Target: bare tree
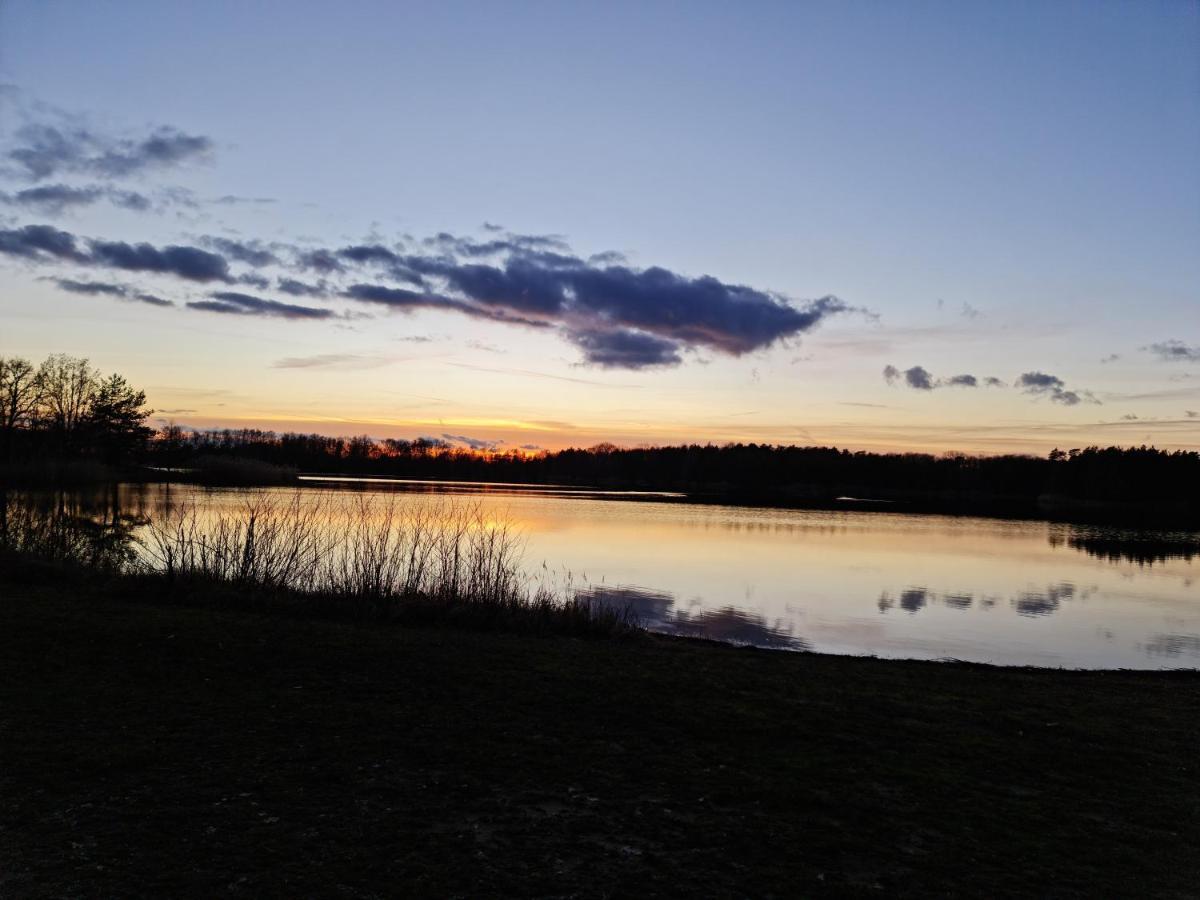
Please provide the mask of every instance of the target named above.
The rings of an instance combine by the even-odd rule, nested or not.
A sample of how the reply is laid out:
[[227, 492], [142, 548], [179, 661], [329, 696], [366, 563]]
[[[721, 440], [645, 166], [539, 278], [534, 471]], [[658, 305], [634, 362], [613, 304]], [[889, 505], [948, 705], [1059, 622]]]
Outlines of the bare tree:
[[37, 376], [41, 385], [41, 401], [39, 405], [39, 413], [51, 430], [57, 433], [62, 449], [69, 449], [83, 424], [97, 390], [99, 381], [99, 373], [90, 367], [87, 359], [77, 358], [62, 354], [57, 354], [49, 357], [41, 366]]
[[10, 461], [14, 431], [18, 428], [25, 427], [38, 409], [40, 398], [40, 383], [37, 371], [29, 361], [18, 357], [6, 358], [0, 356], [0, 428], [3, 432], [3, 445], [4, 459]]

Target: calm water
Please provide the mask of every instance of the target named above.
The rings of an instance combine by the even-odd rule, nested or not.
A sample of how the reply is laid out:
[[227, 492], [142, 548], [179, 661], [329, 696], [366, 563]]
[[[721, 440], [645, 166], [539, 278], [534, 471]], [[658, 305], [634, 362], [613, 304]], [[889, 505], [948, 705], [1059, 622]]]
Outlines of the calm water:
[[[524, 538], [524, 563], [531, 575], [609, 602], [631, 606], [648, 627], [763, 646], [904, 658], [950, 658], [1002, 664], [1103, 668], [1200, 667], [1200, 533], [1149, 534], [1054, 523], [852, 511], [843, 512], [776, 510], [675, 503], [641, 496], [636, 503], [571, 491], [482, 488], [476, 485], [377, 485], [324, 483], [305, 491], [306, 496], [402, 490], [411, 504], [443, 503], [445, 493], [470, 495], [463, 501], [480, 504], [490, 520], [511, 522]], [[153, 516], [163, 503], [194, 501], [212, 510], [235, 508], [245, 502], [246, 491], [175, 486], [123, 486], [119, 502], [129, 511]]]

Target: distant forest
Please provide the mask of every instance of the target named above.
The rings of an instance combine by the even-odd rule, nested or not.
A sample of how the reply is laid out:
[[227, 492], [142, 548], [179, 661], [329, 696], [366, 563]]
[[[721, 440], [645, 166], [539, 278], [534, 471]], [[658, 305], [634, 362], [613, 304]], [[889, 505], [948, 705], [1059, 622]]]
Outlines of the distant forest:
[[1149, 448], [1093, 447], [1055, 451], [1044, 458], [1022, 455], [989, 456], [867, 453], [832, 448], [741, 444], [622, 448], [610, 444], [529, 455], [514, 451], [478, 453], [429, 440], [377, 440], [364, 436], [349, 438], [252, 430], [189, 431], [176, 427], [159, 431], [149, 454], [159, 466], [183, 467], [211, 458], [247, 459], [309, 473], [551, 484], [619, 489], [680, 491], [764, 503], [818, 503], [846, 496], [881, 499], [1027, 503], [1038, 498], [1159, 505], [1200, 510], [1200, 453]]
[[0, 358], [0, 475], [10, 483], [47, 464], [101, 464], [127, 478], [216, 473], [209, 481], [266, 483], [292, 480], [296, 473], [334, 474], [563, 485], [614, 489], [684, 491], [696, 498], [783, 505], [822, 505], [846, 497], [896, 502], [910, 508], [958, 508], [981, 511], [1078, 509], [1093, 505], [1138, 507], [1181, 514], [1190, 521], [1200, 515], [1200, 453], [1140, 447], [1088, 447], [1054, 451], [1046, 457], [867, 453], [834, 448], [741, 444], [622, 448], [609, 444], [542, 453], [473, 451], [430, 439], [405, 440], [274, 432], [251, 429], [202, 431], [174, 425], [152, 430], [144, 394], [118, 375], [102, 376], [84, 360], [58, 355], [36, 367], [25, 360]]

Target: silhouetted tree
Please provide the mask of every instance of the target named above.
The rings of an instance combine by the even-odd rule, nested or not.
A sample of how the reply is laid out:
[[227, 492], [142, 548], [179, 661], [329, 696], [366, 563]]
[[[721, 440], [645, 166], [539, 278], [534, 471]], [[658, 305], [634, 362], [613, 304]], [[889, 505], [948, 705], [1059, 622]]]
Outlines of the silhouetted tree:
[[15, 434], [18, 428], [26, 428], [37, 410], [40, 400], [40, 384], [37, 371], [29, 361], [21, 358], [0, 358], [0, 427], [3, 431], [3, 461], [11, 461]]
[[124, 377], [114, 373], [98, 382], [93, 389], [85, 414], [85, 423], [93, 451], [107, 462], [120, 462], [142, 449], [154, 431], [144, 424], [153, 411], [145, 408], [145, 392], [132, 389]]
[[77, 358], [62, 354], [51, 355], [38, 370], [40, 389], [39, 416], [58, 441], [60, 452], [67, 453], [73, 450], [78, 433], [86, 418], [99, 383], [99, 373], [90, 367], [87, 359]]

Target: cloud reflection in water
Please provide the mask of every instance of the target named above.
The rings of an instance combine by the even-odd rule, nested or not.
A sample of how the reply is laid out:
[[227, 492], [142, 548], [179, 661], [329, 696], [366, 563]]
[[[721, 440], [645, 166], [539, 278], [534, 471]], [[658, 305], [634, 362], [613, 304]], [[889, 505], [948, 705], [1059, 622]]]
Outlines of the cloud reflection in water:
[[577, 598], [619, 610], [627, 610], [643, 627], [659, 632], [773, 649], [809, 650], [808, 643], [780, 624], [770, 625], [764, 617], [755, 613], [726, 606], [712, 610], [700, 610], [694, 613], [676, 608], [676, 598], [672, 594], [633, 587], [596, 585], [576, 593]]

